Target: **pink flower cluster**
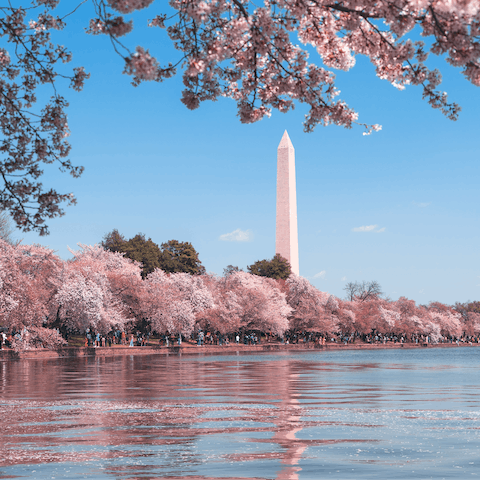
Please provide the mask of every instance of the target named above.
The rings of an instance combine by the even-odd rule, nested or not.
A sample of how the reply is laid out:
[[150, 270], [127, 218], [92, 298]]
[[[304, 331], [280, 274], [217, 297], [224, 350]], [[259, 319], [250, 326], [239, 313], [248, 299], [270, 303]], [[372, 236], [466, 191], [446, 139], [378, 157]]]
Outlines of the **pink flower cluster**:
[[113, 9], [125, 14], [148, 7], [155, 0], [108, 0], [108, 4], [109, 3]]
[[115, 17], [108, 15], [106, 19], [100, 19], [98, 18], [90, 20], [88, 32], [94, 35], [103, 34], [108, 34], [114, 37], [120, 37], [125, 35], [131, 32], [133, 28], [133, 21], [125, 22], [124, 17]]
[[[309, 132], [317, 125], [337, 124], [350, 128], [359, 116], [342, 101], [336, 100], [335, 76], [329, 69], [350, 70], [355, 64], [355, 55], [366, 55], [374, 65], [378, 76], [400, 89], [410, 84], [423, 86], [423, 98], [450, 118], [457, 119], [459, 106], [449, 103], [445, 93], [437, 90], [441, 80], [440, 73], [425, 66], [428, 55], [424, 42], [407, 39], [410, 32], [418, 25], [423, 36], [433, 38], [430, 53], [446, 56], [448, 62], [463, 69], [464, 74], [474, 85], [480, 85], [480, 44], [478, 36], [480, 22], [479, 3], [475, 0], [348, 0], [337, 2], [326, 0], [266, 0], [261, 7], [242, 0], [172, 0], [170, 4], [176, 12], [174, 23], [167, 28], [168, 35], [183, 56], [183, 81], [186, 86], [181, 101], [190, 109], [197, 108], [203, 100], [214, 100], [220, 96], [230, 97], [238, 103], [238, 116], [244, 124], [257, 121], [269, 115], [274, 108], [284, 113], [294, 107], [294, 101], [307, 104], [311, 111], [306, 115], [305, 128]], [[123, 13], [148, 6], [148, 1], [109, 1], [113, 8]], [[308, 50], [295, 44], [295, 36], [302, 45], [314, 47], [324, 66], [308, 63]], [[165, 26], [167, 15], [160, 15], [150, 22], [150, 26]], [[379, 129], [377, 125], [365, 125], [367, 134]], [[154, 75], [145, 75], [138, 80], [152, 79]]]

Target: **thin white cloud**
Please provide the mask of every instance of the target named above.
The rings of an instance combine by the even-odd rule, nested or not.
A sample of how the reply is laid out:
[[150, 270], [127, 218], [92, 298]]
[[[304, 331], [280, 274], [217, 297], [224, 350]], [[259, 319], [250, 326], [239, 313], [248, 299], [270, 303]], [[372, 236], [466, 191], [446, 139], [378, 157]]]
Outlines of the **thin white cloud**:
[[379, 226], [377, 225], [368, 225], [370, 226], [365, 226], [355, 227], [351, 230], [354, 232], [369, 232], [374, 230]]
[[324, 278], [326, 274], [326, 271], [322, 271], [318, 273], [313, 276], [314, 279], [320, 278]]
[[419, 291], [420, 294], [424, 294], [424, 289], [423, 289]]
[[341, 279], [341, 281], [346, 281], [347, 279], [346, 275], [345, 277], [344, 275]]
[[220, 235], [219, 240], [223, 241], [242, 242], [248, 242], [252, 240], [253, 239], [253, 235], [251, 231], [249, 230], [242, 231], [241, 229], [237, 229], [232, 232]]
[[356, 227], [352, 228], [353, 233], [354, 232], [371, 232], [380, 233], [385, 232], [386, 228], [386, 227], [379, 228], [379, 226], [375, 224], [376, 225], [371, 225]]
[[420, 208], [425, 208], [430, 205], [431, 205], [431, 202], [418, 202], [412, 201], [412, 205], [413, 205]]

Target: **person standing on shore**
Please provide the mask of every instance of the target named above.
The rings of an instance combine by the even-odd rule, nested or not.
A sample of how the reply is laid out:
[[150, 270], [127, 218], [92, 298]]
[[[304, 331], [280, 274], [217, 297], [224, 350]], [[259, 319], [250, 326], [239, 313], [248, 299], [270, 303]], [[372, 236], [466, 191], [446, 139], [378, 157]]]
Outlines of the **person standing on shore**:
[[130, 339], [130, 343], [129, 347], [133, 347], [134, 345], [134, 336], [132, 333]]

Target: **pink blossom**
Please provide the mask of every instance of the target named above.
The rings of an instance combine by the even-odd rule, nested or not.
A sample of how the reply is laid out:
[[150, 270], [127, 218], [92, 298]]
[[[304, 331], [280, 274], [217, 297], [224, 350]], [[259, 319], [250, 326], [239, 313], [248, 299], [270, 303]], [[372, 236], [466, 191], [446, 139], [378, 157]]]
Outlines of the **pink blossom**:
[[126, 59], [126, 63], [124, 73], [134, 76], [134, 82], [137, 83], [146, 80], [153, 80], [158, 78], [158, 72], [159, 66], [157, 60], [149, 54], [148, 50], [146, 51], [141, 47], [137, 47], [136, 52]]
[[200, 276], [194, 276], [184, 273], [167, 274], [159, 268], [148, 275], [144, 283], [141, 307], [144, 315], [151, 323], [153, 330], [160, 332], [180, 333], [187, 335], [192, 333], [195, 325], [196, 315], [213, 306], [213, 297]]
[[4, 327], [19, 329], [32, 326], [42, 326], [46, 320], [49, 310], [49, 302], [55, 291], [55, 280], [61, 268], [61, 261], [50, 249], [35, 245], [11, 245], [0, 239], [0, 322]]
[[27, 330], [27, 328], [21, 330], [20, 338], [14, 338], [12, 348], [18, 352], [26, 350], [41, 349], [45, 348], [53, 350], [66, 345], [67, 343], [56, 329], [47, 328], [30, 326]]
[[57, 291], [52, 301], [51, 312], [61, 317], [62, 323], [71, 329], [84, 332], [89, 327], [101, 332], [106, 333], [115, 327], [122, 327], [133, 318], [133, 310], [128, 307], [136, 304], [137, 291], [140, 287], [141, 279], [141, 268], [139, 263], [131, 261], [118, 252], [110, 252], [97, 245], [93, 246], [80, 245], [81, 250], [74, 252], [74, 259], [64, 263], [63, 270], [58, 274]]
[[150, 21], [148, 25], [150, 26], [148, 27], [154, 27], [165, 28], [165, 23], [164, 23], [166, 19], [166, 15], [158, 15]]
[[108, 2], [114, 10], [116, 10], [122, 13], [130, 13], [136, 10], [139, 10], [147, 7], [155, 0], [108, 0]]
[[[329, 294], [318, 290], [309, 283], [305, 278], [292, 274], [286, 282], [288, 287], [287, 300], [292, 310], [291, 328], [298, 330], [320, 332], [324, 333], [335, 331], [338, 323], [338, 315], [339, 305], [338, 300]], [[351, 315], [349, 320], [354, 320], [354, 314], [349, 312]]]

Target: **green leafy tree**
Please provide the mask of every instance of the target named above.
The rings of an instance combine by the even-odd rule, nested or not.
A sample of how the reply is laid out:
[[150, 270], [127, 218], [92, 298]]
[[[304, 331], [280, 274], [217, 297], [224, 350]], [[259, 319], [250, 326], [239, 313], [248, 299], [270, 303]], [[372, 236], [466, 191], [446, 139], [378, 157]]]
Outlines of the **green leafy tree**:
[[247, 267], [248, 272], [255, 275], [267, 277], [275, 279], [281, 279], [286, 280], [290, 276], [291, 272], [291, 266], [289, 262], [278, 253], [270, 260], [260, 260], [255, 262], [254, 264]]
[[105, 235], [101, 244], [102, 247], [113, 252], [124, 252], [123, 248], [127, 240], [121, 235], [117, 229], [115, 229]]
[[111, 251], [124, 253], [126, 257], [142, 263], [142, 277], [145, 278], [148, 274], [152, 272], [157, 268], [161, 268], [161, 263], [162, 253], [158, 245], [151, 240], [151, 237], [147, 240], [144, 234], [140, 233], [127, 241], [115, 228], [113, 231], [105, 235], [103, 242], [101, 244], [104, 248]]
[[193, 246], [190, 242], [180, 242], [176, 240], [171, 240], [161, 245], [162, 251], [160, 268], [168, 273], [175, 273], [182, 272], [194, 275], [200, 275], [205, 273], [205, 269], [198, 258], [198, 254]]
[[161, 263], [162, 253], [158, 245], [149, 238], [146, 241], [145, 234], [139, 233], [134, 237], [127, 241], [124, 247], [126, 256], [131, 259], [142, 263], [143, 266], [142, 271], [142, 277], [145, 278], [148, 274], [152, 272], [157, 268], [162, 268]]

